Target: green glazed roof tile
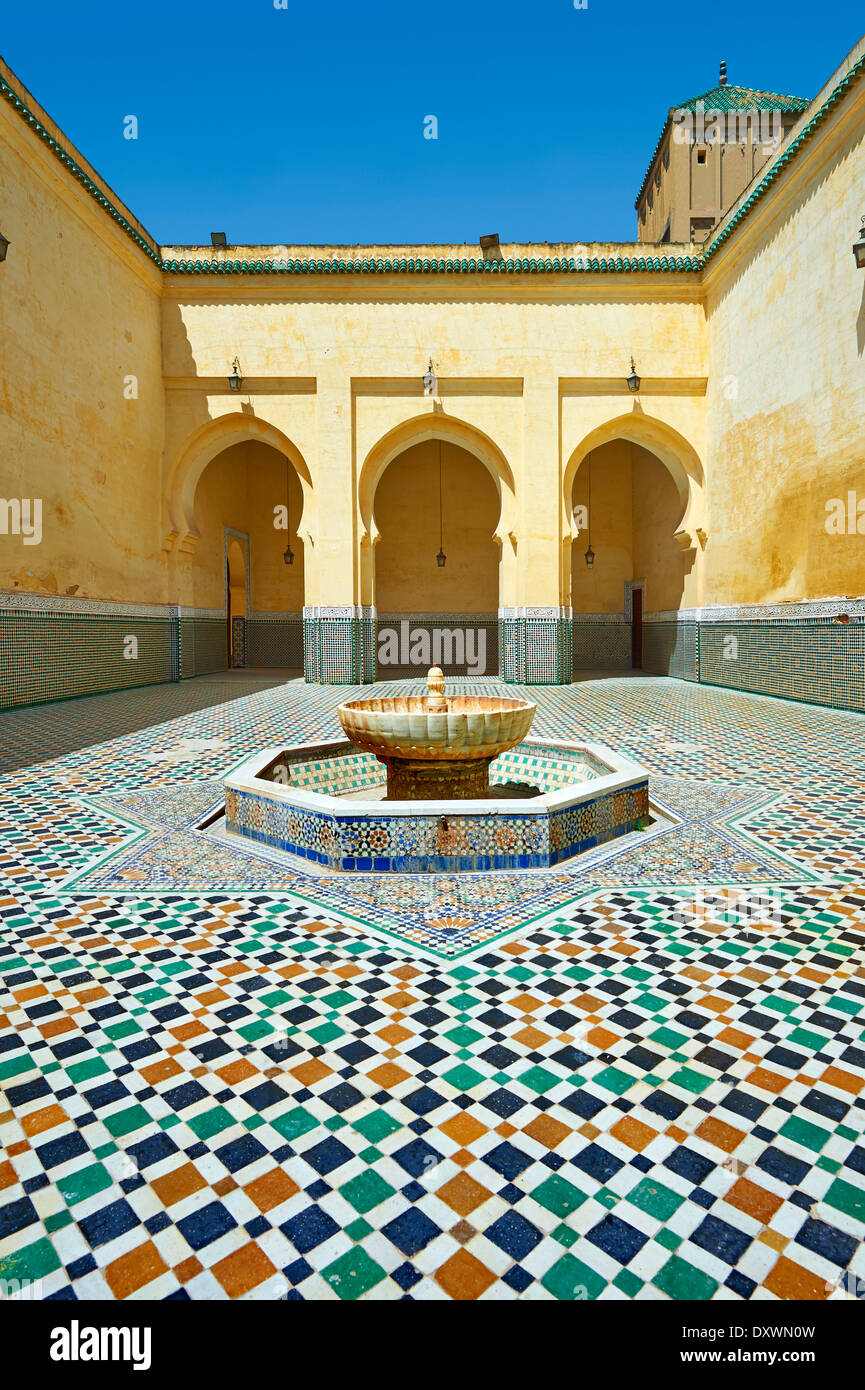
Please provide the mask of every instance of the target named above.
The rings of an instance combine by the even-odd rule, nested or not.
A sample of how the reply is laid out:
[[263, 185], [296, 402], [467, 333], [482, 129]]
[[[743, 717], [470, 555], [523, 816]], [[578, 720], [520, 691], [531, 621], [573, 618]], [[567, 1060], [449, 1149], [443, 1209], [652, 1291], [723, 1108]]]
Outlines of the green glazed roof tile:
[[[393, 258], [330, 258], [230, 259], [163, 258], [159, 250], [137, 231], [69, 153], [55, 140], [7, 82], [0, 76], [0, 94], [134, 243], [166, 274], [431, 274], [479, 274], [700, 272], [852, 87], [865, 75], [865, 56], [853, 66], [778, 159], [774, 161], [724, 227], [693, 255], [643, 255], [592, 257], [511, 257], [501, 260], [403, 257]], [[807, 99], [737, 87], [715, 87], [681, 105], [693, 111], [700, 100], [706, 109], [778, 109], [795, 112], [808, 108]]]
[[675, 104], [672, 109], [696, 112], [698, 103], [702, 103], [705, 110], [714, 109], [723, 111], [754, 110], [779, 110], [792, 113], [804, 111], [811, 104], [809, 99], [732, 85], [718, 85], [696, 96]]

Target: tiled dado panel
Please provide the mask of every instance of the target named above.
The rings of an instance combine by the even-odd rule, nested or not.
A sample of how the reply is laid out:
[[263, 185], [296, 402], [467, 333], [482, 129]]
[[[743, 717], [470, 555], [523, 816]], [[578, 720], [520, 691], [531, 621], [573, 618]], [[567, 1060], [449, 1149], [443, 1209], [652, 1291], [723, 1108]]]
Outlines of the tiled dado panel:
[[303, 618], [299, 611], [296, 616], [275, 619], [251, 617], [246, 620], [246, 666], [252, 668], [274, 668], [303, 670], [304, 664]]
[[[0, 709], [169, 681], [176, 678], [176, 621], [164, 618], [0, 609]], [[137, 648], [128, 641], [134, 637]]]
[[632, 662], [631, 641], [631, 624], [623, 621], [605, 622], [582, 622], [575, 616], [572, 628], [572, 670], [630, 670]]
[[238, 615], [231, 618], [231, 634], [230, 667], [239, 669], [246, 667], [246, 618]]
[[225, 618], [181, 618], [179, 623], [180, 637], [180, 675], [184, 678], [225, 670], [228, 664], [227, 643], [227, 624]]
[[642, 637], [642, 669], [648, 672], [693, 681], [700, 680], [698, 624], [694, 621], [681, 621], [643, 622]]
[[865, 711], [865, 621], [855, 620], [845, 625], [831, 619], [817, 620], [701, 622], [699, 637], [700, 682], [837, 708]]
[[572, 677], [572, 623], [570, 618], [552, 611], [528, 609], [524, 612], [503, 612], [499, 619], [500, 674], [506, 682], [535, 685], [569, 683]]
[[374, 621], [359, 610], [322, 609], [303, 611], [304, 676], [307, 682], [323, 684], [355, 684], [372, 681], [374, 677]]

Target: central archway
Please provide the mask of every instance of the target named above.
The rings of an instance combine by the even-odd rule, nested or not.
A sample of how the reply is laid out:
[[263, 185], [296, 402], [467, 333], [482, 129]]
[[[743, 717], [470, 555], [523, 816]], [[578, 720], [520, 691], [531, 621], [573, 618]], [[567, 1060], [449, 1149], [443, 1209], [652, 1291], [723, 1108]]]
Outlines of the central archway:
[[[437, 409], [393, 428], [366, 456], [359, 482], [361, 584], [364, 601], [376, 613], [376, 671], [379, 678], [419, 677], [430, 664], [439, 664], [449, 675], [482, 676], [499, 672], [498, 617], [516, 559], [513, 545], [514, 489], [510, 467], [493, 440], [474, 427]], [[445, 562], [436, 559], [441, 548]]]

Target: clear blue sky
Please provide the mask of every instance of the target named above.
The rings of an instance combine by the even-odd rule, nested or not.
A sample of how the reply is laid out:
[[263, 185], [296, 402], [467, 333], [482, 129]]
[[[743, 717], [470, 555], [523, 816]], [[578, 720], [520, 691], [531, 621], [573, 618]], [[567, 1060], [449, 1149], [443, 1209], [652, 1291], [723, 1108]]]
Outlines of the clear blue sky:
[[[467, 4], [466, 0], [289, 3], [278, 11], [271, 0], [182, 0], [146, 7], [117, 0], [55, 0], [15, 5], [8, 0], [0, 27], [0, 53], [160, 243], [201, 243], [222, 229], [234, 243], [474, 241], [480, 233], [497, 230], [503, 241], [631, 240], [635, 234], [634, 200], [669, 107], [715, 84], [720, 59], [727, 59], [730, 82], [813, 97], [861, 35], [863, 9], [853, 0], [823, 0], [819, 3], [659, 5], [631, 0], [588, 0], [587, 10], [575, 10], [572, 0]], [[123, 139], [122, 119], [133, 113], [140, 123], [137, 142]], [[438, 118], [438, 140], [423, 139], [425, 116]]]

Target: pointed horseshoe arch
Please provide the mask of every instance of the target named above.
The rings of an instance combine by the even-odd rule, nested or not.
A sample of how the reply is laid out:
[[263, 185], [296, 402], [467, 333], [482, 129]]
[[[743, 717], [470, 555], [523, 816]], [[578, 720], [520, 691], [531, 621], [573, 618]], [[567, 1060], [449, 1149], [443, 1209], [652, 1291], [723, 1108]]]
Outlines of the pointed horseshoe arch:
[[187, 548], [198, 539], [199, 533], [195, 516], [195, 494], [198, 483], [207, 466], [219, 453], [235, 444], [251, 440], [269, 445], [288, 459], [298, 475], [303, 498], [303, 512], [297, 526], [297, 534], [303, 539], [309, 539], [309, 526], [304, 522], [309, 513], [313, 485], [309, 469], [300, 451], [280, 429], [266, 421], [239, 413], [233, 413], [208, 422], [190, 436], [176, 453], [167, 474], [165, 499], [170, 542], [177, 541], [180, 548]]
[[379, 440], [369, 452], [362, 466], [358, 483], [358, 502], [360, 514], [362, 544], [374, 545], [380, 535], [375, 519], [374, 509], [376, 488], [387, 466], [410, 446], [429, 439], [439, 439], [459, 445], [480, 460], [492, 475], [500, 497], [500, 516], [493, 538], [501, 545], [515, 530], [515, 492], [513, 476], [505, 456], [494, 442], [479, 429], [453, 416], [427, 413], [398, 425]]
[[563, 474], [563, 544], [569, 544], [580, 535], [573, 519], [572, 496], [574, 481], [580, 465], [592, 451], [615, 439], [624, 439], [643, 446], [656, 455], [670, 473], [678, 490], [682, 507], [682, 519], [676, 536], [683, 548], [695, 545], [698, 532], [706, 536], [705, 485], [704, 471], [696, 450], [679, 432], [655, 418], [634, 412], [619, 416], [603, 423], [584, 438], [571, 455]]

